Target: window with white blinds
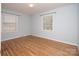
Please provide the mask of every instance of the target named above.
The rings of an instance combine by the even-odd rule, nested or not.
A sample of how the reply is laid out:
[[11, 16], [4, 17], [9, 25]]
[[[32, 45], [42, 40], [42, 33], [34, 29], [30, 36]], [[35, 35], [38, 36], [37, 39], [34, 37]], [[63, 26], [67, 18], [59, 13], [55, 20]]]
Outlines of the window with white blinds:
[[2, 23], [2, 32], [6, 33], [7, 32], [15, 32], [16, 30], [16, 25], [18, 18], [18, 16], [11, 14], [9, 14], [3, 13], [3, 14], [2, 18], [3, 16]]
[[53, 15], [44, 15], [42, 19], [43, 19], [43, 30], [46, 31], [52, 31], [53, 29], [53, 25], [52, 27], [53, 23]]

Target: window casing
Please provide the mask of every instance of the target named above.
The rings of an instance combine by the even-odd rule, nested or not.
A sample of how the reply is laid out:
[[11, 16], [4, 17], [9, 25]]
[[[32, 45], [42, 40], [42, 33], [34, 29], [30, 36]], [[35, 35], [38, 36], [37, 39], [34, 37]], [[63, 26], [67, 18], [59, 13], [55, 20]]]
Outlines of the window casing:
[[42, 27], [43, 31], [52, 31], [53, 29], [53, 15], [43, 15], [42, 18], [42, 25], [43, 29]]
[[3, 16], [2, 21], [2, 31], [3, 33], [12, 32], [16, 32], [16, 26], [18, 18], [18, 16], [11, 14], [3, 13], [2, 18]]

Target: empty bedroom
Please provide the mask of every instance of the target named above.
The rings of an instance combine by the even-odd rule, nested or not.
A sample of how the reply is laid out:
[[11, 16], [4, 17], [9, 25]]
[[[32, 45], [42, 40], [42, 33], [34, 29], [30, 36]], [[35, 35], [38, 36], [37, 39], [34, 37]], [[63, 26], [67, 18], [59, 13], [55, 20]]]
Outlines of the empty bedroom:
[[79, 26], [78, 28], [79, 22], [78, 24], [79, 20], [79, 4], [77, 3], [1, 3], [1, 31], [2, 29], [1, 34], [1, 56], [79, 56]]

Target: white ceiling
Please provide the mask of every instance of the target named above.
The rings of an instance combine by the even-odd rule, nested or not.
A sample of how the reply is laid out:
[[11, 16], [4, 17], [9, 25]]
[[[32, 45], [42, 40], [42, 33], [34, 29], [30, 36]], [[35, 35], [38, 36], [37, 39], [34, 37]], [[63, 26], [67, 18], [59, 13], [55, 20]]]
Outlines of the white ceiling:
[[2, 3], [1, 7], [2, 5], [2, 8], [10, 9], [11, 10], [20, 12], [29, 14], [33, 14], [42, 12], [55, 9], [55, 8], [60, 7], [64, 5], [67, 5], [71, 3], [32, 3], [34, 4], [34, 8], [33, 6], [32, 8], [28, 6], [30, 3]]

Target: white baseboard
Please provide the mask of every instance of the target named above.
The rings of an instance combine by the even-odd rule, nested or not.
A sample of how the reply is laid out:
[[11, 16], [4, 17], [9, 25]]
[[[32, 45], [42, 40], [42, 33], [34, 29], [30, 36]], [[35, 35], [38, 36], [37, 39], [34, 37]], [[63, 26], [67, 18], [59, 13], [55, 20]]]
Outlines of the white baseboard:
[[0, 40], [3, 41], [9, 40], [21, 37], [27, 36], [29, 35], [22, 35], [14, 37], [13, 37], [6, 39]]
[[[70, 43], [66, 42], [56, 39], [47, 37], [42, 35], [36, 34], [31, 34], [31, 35], [44, 38], [56, 41], [68, 44], [77, 46], [78, 45], [74, 43]], [[12, 37], [8, 39], [0, 40], [3, 41], [4, 41], [17, 38], [25, 36], [29, 36], [27, 35], [19, 35], [21, 36]], [[29, 33], [29, 35], [30, 35], [30, 34]]]
[[60, 42], [72, 45], [76, 46], [78, 45], [74, 43], [70, 43], [66, 42], [56, 39], [47, 37], [42, 35], [37, 34], [33, 34], [31, 35], [35, 36], [48, 39]]

